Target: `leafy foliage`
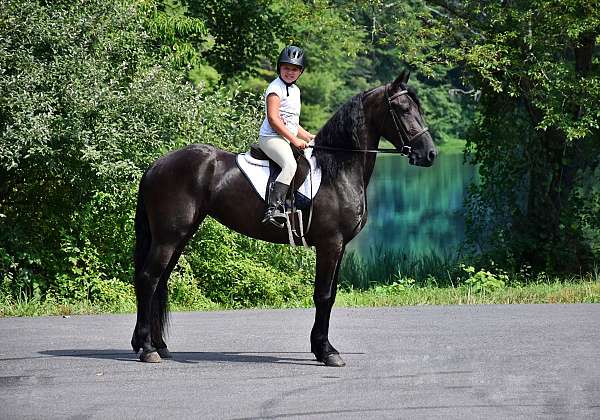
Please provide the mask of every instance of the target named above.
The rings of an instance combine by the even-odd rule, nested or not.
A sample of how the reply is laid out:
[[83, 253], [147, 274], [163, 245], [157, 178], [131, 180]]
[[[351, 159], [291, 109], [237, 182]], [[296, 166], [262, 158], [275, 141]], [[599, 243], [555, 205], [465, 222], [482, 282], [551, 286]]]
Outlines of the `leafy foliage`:
[[505, 274], [495, 274], [487, 270], [482, 270], [476, 271], [473, 266], [463, 266], [462, 267], [467, 276], [465, 283], [474, 293], [481, 293], [492, 292], [496, 290], [504, 288], [508, 280], [508, 276]]
[[[29, 296], [52, 295], [67, 301], [98, 301], [115, 300], [121, 292], [125, 295], [131, 277], [132, 221], [137, 183], [146, 167], [162, 153], [192, 142], [207, 142], [232, 150], [245, 148], [257, 132], [259, 107], [254, 97], [242, 96], [234, 89], [221, 88], [207, 96], [185, 80], [185, 72], [153, 46], [156, 34], [147, 32], [149, 21], [156, 19], [156, 10], [146, 4], [126, 1], [110, 2], [91, 0], [74, 6], [67, 2], [42, 5], [35, 1], [1, 1], [0, 10], [1, 31], [8, 35], [0, 40], [0, 127], [0, 176], [3, 180], [0, 200], [0, 248], [3, 292], [18, 296], [24, 293]], [[232, 261], [232, 257], [224, 253], [209, 264]], [[265, 254], [277, 255], [276, 246], [271, 246]], [[286, 275], [271, 269], [274, 278]]]
[[261, 57], [272, 57], [278, 48], [275, 44], [280, 29], [285, 25], [284, 16], [273, 9], [273, 0], [201, 0], [189, 0], [185, 2], [190, 14], [203, 20], [214, 40], [214, 45], [203, 54], [209, 64], [215, 68], [227, 79], [231, 78], [239, 73], [247, 72], [259, 65]]
[[600, 16], [595, 2], [583, 0], [523, 1], [491, 2], [467, 1], [462, 2], [430, 0], [420, 14], [423, 24], [413, 32], [422, 42], [415, 55], [423, 73], [435, 74], [440, 63], [450, 63], [462, 67], [464, 84], [482, 92], [476, 120], [469, 137], [469, 158], [481, 168], [481, 184], [472, 190], [470, 201], [471, 242], [483, 251], [514, 267], [528, 261], [539, 269], [588, 270], [598, 256], [590, 250], [598, 248], [569, 221], [583, 217], [582, 208], [567, 204], [576, 197], [578, 171], [594, 174], [593, 168], [597, 167], [600, 97], [600, 77], [596, 36], [600, 28]]
[[167, 0], [161, 3], [148, 3], [145, 12], [149, 15], [145, 22], [145, 26], [151, 39], [159, 49], [159, 54], [176, 67], [193, 66], [202, 65], [201, 52], [210, 49], [214, 44], [203, 20], [186, 15], [187, 8], [174, 0]]
[[[406, 65], [416, 72], [411, 81], [419, 90], [431, 132], [438, 142], [467, 137], [469, 159], [480, 167], [480, 184], [472, 188], [468, 204], [472, 250], [501, 263], [512, 273], [527, 265], [537, 270], [588, 270], [600, 256], [599, 148], [600, 92], [598, 41], [600, 10], [593, 0], [515, 0], [499, 2], [424, 0], [388, 3], [381, 0], [245, 0], [241, 1], [153, 0], [82, 1], [0, 0], [0, 294], [69, 301], [83, 300], [131, 305], [131, 276], [132, 220], [137, 183], [148, 164], [165, 152], [193, 142], [209, 143], [233, 151], [244, 150], [255, 138], [263, 116], [262, 91], [274, 75], [276, 54], [290, 42], [305, 47], [310, 61], [299, 83], [303, 93], [302, 124], [315, 132], [339, 106], [359, 91], [390, 81]], [[309, 297], [314, 254], [251, 241], [209, 220], [186, 252], [172, 277], [173, 303], [200, 308], [216, 303], [234, 306], [294, 302]], [[372, 273], [351, 258], [362, 286], [377, 278], [406, 287], [405, 280], [445, 282], [448, 265], [441, 258], [401, 269], [394, 258]], [[481, 96], [453, 99], [447, 92], [457, 88]], [[426, 271], [428, 263], [439, 272]]]
[[280, 306], [288, 302], [300, 301], [310, 295], [314, 267], [314, 255], [294, 249], [274, 245], [253, 240], [230, 231], [212, 219], [208, 219], [202, 225], [198, 240], [192, 245], [188, 258], [189, 263], [198, 279], [201, 290], [212, 301], [234, 307], [248, 307], [262, 304]]

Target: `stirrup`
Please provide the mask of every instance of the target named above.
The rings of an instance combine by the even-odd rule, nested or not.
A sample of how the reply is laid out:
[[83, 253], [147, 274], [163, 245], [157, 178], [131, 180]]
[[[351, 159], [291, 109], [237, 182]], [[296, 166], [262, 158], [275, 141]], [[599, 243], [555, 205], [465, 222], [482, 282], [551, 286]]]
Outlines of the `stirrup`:
[[[267, 212], [262, 220], [262, 223], [270, 223], [275, 226], [279, 228], [284, 228], [286, 224], [286, 214], [282, 212], [276, 208], [271, 211], [267, 210]], [[280, 223], [278, 219], [282, 221]]]

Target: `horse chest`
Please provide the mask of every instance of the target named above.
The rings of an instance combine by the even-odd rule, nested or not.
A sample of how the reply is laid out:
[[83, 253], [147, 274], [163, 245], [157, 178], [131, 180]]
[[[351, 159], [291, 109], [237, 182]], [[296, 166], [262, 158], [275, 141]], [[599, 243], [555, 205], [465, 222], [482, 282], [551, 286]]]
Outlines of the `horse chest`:
[[367, 204], [365, 191], [362, 189], [348, 192], [342, 201], [343, 205], [340, 209], [340, 220], [344, 220], [347, 233], [346, 236], [353, 237], [358, 234], [366, 222], [367, 216]]

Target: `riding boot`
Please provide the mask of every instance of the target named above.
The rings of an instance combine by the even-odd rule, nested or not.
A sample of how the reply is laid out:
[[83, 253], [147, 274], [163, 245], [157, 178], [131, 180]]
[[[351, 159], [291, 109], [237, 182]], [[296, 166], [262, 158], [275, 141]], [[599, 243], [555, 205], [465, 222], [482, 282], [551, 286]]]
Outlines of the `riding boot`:
[[285, 226], [285, 220], [286, 222], [284, 203], [286, 194], [290, 186], [280, 182], [276, 181], [270, 184], [267, 200], [267, 209], [264, 217], [261, 223], [266, 223], [268, 222], [276, 226], [281, 228]]

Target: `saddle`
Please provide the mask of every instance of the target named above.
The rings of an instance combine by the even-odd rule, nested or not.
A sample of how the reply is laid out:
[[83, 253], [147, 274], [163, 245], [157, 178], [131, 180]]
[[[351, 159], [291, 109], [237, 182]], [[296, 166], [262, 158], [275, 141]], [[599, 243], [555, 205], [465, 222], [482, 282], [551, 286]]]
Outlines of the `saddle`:
[[[289, 242], [291, 246], [296, 246], [296, 238], [300, 238], [303, 246], [308, 247], [305, 237], [311, 227], [312, 213], [312, 200], [315, 196], [321, 183], [321, 171], [316, 164], [315, 157], [305, 150], [303, 151], [291, 145], [297, 165], [296, 172], [286, 195], [284, 204]], [[237, 155], [236, 162], [240, 170], [259, 196], [266, 201], [268, 196], [269, 188], [281, 171], [279, 165], [274, 162], [261, 150], [257, 144], [253, 144], [248, 152]], [[303, 219], [303, 211], [308, 212], [307, 223]], [[306, 224], [306, 233], [303, 229]]]
[[[297, 192], [304, 182], [310, 172], [311, 168], [310, 164], [301, 150], [294, 146], [290, 145], [297, 164], [297, 168], [286, 196], [286, 207], [296, 207], [303, 209], [310, 205], [310, 201], [303, 195]], [[255, 159], [260, 160], [265, 160], [269, 161], [269, 165], [270, 173], [267, 185], [267, 191], [272, 181], [273, 183], [281, 171], [281, 167], [267, 156], [260, 148], [258, 144], [252, 144], [250, 147], [250, 156]]]

